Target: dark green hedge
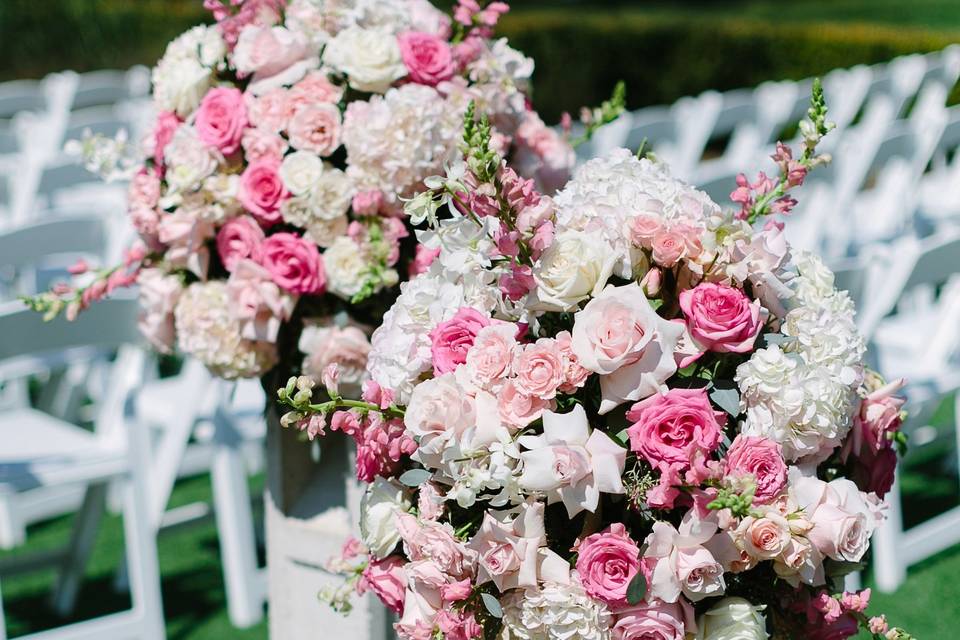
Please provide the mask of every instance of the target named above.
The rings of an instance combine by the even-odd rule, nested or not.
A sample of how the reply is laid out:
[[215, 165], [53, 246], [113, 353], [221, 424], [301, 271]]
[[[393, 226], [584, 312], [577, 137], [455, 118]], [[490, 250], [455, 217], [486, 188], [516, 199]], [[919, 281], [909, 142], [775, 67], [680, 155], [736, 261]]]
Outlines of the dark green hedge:
[[[565, 6], [552, 8], [515, 9], [503, 21], [499, 33], [509, 37], [514, 45], [536, 59], [535, 101], [547, 120], [554, 121], [564, 109], [576, 113], [581, 104], [594, 105], [606, 97], [617, 80], [626, 79], [630, 108], [664, 103], [711, 88], [720, 90], [755, 85], [767, 79], [802, 78], [858, 63], [882, 62], [902, 53], [936, 50], [958, 39], [947, 33], [865, 25], [773, 24], [763, 21], [734, 19], [654, 17], [640, 9]], [[0, 0], [0, 78], [37, 77], [58, 69], [122, 68], [135, 63], [152, 64], [161, 54], [167, 42], [188, 27], [209, 18], [198, 0]]]

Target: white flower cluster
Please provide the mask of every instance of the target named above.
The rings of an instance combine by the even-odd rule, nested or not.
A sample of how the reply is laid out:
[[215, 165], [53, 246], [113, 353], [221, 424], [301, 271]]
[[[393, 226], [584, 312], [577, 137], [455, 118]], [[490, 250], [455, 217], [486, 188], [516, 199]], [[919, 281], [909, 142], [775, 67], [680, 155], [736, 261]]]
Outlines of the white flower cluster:
[[455, 156], [457, 142], [461, 134], [462, 114], [432, 88], [423, 85], [409, 84], [388, 91], [384, 96], [372, 96], [369, 102], [355, 101], [348, 106], [344, 117], [342, 139], [347, 152], [348, 173], [359, 190], [381, 190], [389, 203], [398, 204], [398, 196], [411, 196], [426, 177], [439, 173]]
[[537, 589], [515, 590], [503, 597], [503, 640], [571, 640], [575, 638], [587, 640], [605, 640], [611, 637], [610, 627], [614, 618], [603, 603], [587, 596], [579, 580], [574, 577], [569, 584], [545, 583]]
[[280, 167], [279, 174], [291, 196], [280, 205], [283, 221], [306, 230], [306, 236], [320, 246], [326, 248], [331, 246], [336, 240], [344, 235], [349, 223], [347, 215], [355, 189], [353, 183], [342, 170], [334, 167], [311, 152], [298, 151], [284, 157]]
[[627, 149], [618, 149], [606, 155], [590, 160], [577, 169], [572, 179], [554, 198], [557, 209], [557, 227], [581, 230], [599, 230], [606, 241], [615, 249], [618, 260], [617, 274], [627, 278], [631, 277], [631, 243], [628, 228], [630, 220], [641, 214], [655, 216], [667, 223], [681, 223], [701, 228], [705, 227], [707, 218], [719, 215], [720, 209], [705, 193], [670, 175], [667, 168], [646, 158], [639, 159]]
[[189, 115], [199, 104], [207, 90], [213, 83], [215, 67], [221, 63], [226, 53], [226, 45], [215, 26], [196, 26], [169, 43], [162, 58], [153, 70], [152, 77], [155, 103], [162, 110], [173, 111], [182, 117]]
[[798, 251], [794, 259], [798, 275], [790, 283], [793, 290], [792, 309], [786, 314], [781, 331], [787, 338], [784, 343], [759, 350], [745, 363], [738, 368], [736, 379], [742, 393], [741, 402], [747, 414], [743, 432], [749, 435], [763, 435], [779, 442], [788, 462], [803, 458], [814, 463], [826, 457], [848, 432], [857, 389], [862, 381], [865, 346], [855, 324], [853, 304], [847, 294], [836, 290], [833, 285], [833, 275], [815, 255]]
[[195, 283], [186, 288], [180, 297], [175, 312], [175, 326], [180, 350], [197, 358], [216, 375], [228, 379], [257, 376], [271, 368], [277, 361], [276, 346], [269, 342], [248, 340], [241, 337], [239, 324], [230, 311], [231, 301], [225, 281], [210, 281], [203, 283]]

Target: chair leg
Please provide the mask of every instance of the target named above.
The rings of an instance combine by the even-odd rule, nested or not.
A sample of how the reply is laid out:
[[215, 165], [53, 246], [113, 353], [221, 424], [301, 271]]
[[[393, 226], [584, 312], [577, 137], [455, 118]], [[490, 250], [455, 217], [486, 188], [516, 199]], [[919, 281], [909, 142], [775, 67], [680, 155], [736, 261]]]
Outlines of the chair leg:
[[2, 598], [2, 589], [0, 589], [0, 640], [5, 640], [7, 639], [5, 619]]
[[107, 487], [105, 483], [91, 485], [87, 487], [81, 509], [76, 516], [69, 546], [59, 569], [59, 575], [56, 589], [53, 596], [52, 606], [58, 615], [65, 617], [71, 614], [74, 608], [76, 599], [104, 512]]
[[903, 530], [899, 478], [897, 478], [886, 498], [888, 505], [887, 519], [873, 535], [874, 567], [875, 578], [879, 591], [886, 593], [892, 593], [906, 580], [906, 567], [900, 558], [901, 549], [898, 549]]
[[228, 606], [228, 614], [232, 624], [238, 628], [247, 628], [262, 620], [264, 597], [263, 573], [258, 568], [251, 500], [247, 483], [247, 474], [240, 448], [241, 444], [227, 418], [219, 410], [215, 416], [216, 430], [216, 445], [211, 470], [214, 504]]
[[7, 494], [0, 494], [0, 549], [9, 550], [21, 545], [25, 542], [26, 533], [24, 523], [21, 517], [18, 515], [14, 496]]

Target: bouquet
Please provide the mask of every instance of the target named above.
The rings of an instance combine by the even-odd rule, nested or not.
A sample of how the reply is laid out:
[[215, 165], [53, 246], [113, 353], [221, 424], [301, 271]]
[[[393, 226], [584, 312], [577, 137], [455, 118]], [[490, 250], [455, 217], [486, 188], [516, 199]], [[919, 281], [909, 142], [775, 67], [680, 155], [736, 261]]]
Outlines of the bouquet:
[[[459, 1], [450, 17], [422, 0], [204, 0], [217, 24], [194, 27], [171, 42], [153, 72], [153, 100], [159, 116], [140, 153], [123, 139], [88, 138], [80, 145], [90, 168], [130, 178], [129, 219], [140, 238], [119, 266], [96, 270], [79, 263], [73, 270], [84, 284], [64, 285], [27, 302], [50, 317], [64, 311], [69, 318], [119, 287], [139, 284], [143, 333], [161, 353], [178, 347], [224, 378], [261, 376], [299, 343], [307, 351], [306, 370], [338, 359], [347, 370], [361, 370], [368, 345], [362, 326], [376, 324], [394, 296], [398, 281], [422, 269], [427, 249], [413, 251], [402, 203], [457, 157], [462, 117], [471, 102], [491, 114], [493, 145], [541, 188], [550, 192], [567, 179], [575, 157], [566, 137], [546, 127], [526, 98], [534, 62], [492, 35], [499, 17], [509, 9], [504, 2]], [[358, 322], [332, 322], [346, 312]]]
[[[372, 592], [400, 617], [395, 627], [401, 638], [688, 640], [847, 638], [864, 628], [876, 638], [909, 638], [909, 634], [865, 613], [870, 591], [843, 592], [842, 575], [861, 568], [902, 444], [900, 382], [887, 384], [863, 366], [865, 346], [854, 325], [854, 306], [816, 255], [790, 249], [774, 216], [794, 207], [791, 191], [826, 157], [815, 154], [818, 140], [830, 130], [820, 87], [816, 84], [800, 154], [778, 144], [779, 176], [740, 177], [733, 198], [740, 210], [726, 211], [653, 160], [622, 149], [585, 163], [552, 199], [515, 173], [494, 150], [492, 128], [484, 121], [465, 124], [465, 158], [409, 203], [408, 212], [431, 222], [418, 240], [435, 258], [425, 272], [401, 286], [401, 294], [373, 335], [362, 399], [341, 396], [335, 364], [322, 375], [330, 400], [315, 403], [312, 378], [292, 378], [278, 396], [291, 409], [282, 422], [318, 434], [330, 429], [351, 435], [357, 443], [357, 476], [369, 485], [361, 506], [360, 540], [350, 540], [332, 567], [348, 578], [321, 596], [346, 611], [351, 591]], [[437, 219], [438, 208], [449, 207], [453, 217]]]

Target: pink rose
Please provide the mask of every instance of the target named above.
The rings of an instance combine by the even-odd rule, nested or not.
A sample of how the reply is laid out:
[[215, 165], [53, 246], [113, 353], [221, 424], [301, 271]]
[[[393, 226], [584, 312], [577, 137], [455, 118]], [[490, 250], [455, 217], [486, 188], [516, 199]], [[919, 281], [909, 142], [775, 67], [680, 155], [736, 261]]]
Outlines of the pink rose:
[[440, 82], [453, 76], [457, 69], [452, 51], [448, 43], [437, 35], [421, 32], [408, 32], [398, 35], [398, 42], [404, 64], [408, 70], [410, 79], [414, 82], [431, 86], [435, 86]]
[[758, 302], [752, 302], [739, 288], [713, 283], [702, 283], [694, 288], [683, 291], [680, 295], [680, 305], [690, 335], [697, 344], [706, 350], [723, 353], [746, 353], [753, 349], [754, 343], [768, 315]]
[[565, 382], [565, 369], [560, 352], [555, 341], [548, 338], [541, 338], [534, 344], [525, 346], [517, 359], [515, 366], [517, 375], [516, 384], [519, 390], [528, 395], [547, 400], [553, 399], [556, 395], [557, 389]]
[[606, 413], [626, 400], [637, 400], [657, 393], [665, 381], [676, 372], [677, 366], [673, 354], [683, 328], [657, 315], [637, 283], [621, 286], [608, 286], [575, 315], [571, 347], [581, 366], [599, 374], [602, 398], [600, 413]]
[[277, 164], [281, 162], [284, 154], [288, 147], [287, 142], [281, 136], [266, 129], [257, 127], [250, 127], [245, 130], [241, 141], [246, 161], [251, 163], [264, 160]]
[[580, 365], [579, 361], [571, 349], [572, 337], [569, 331], [561, 331], [555, 338], [557, 346], [562, 360], [564, 380], [558, 391], [565, 393], [574, 393], [576, 390], [584, 385], [591, 372], [587, 369]]
[[866, 449], [855, 461], [851, 477], [860, 489], [866, 492], [873, 492], [880, 498], [884, 498], [893, 486], [898, 459], [895, 449], [887, 448], [875, 452]]
[[508, 380], [497, 395], [499, 417], [509, 426], [516, 428], [521, 428], [540, 418], [545, 410], [552, 406], [550, 401], [534, 396], [529, 395], [520, 390], [514, 380]]
[[758, 559], [767, 560], [774, 558], [787, 550], [791, 537], [790, 525], [784, 517], [774, 511], [769, 511], [761, 518], [745, 518], [740, 525], [743, 530], [743, 546], [750, 556]]
[[663, 230], [655, 235], [651, 243], [652, 255], [654, 261], [660, 265], [668, 268], [672, 267], [685, 255], [686, 249], [686, 244], [685, 239], [681, 234], [671, 230]]
[[161, 353], [171, 353], [176, 340], [174, 321], [174, 311], [183, 289], [179, 276], [165, 274], [157, 268], [146, 268], [139, 272], [137, 280], [139, 287], [140, 314], [138, 320], [138, 327], [146, 339]]
[[697, 452], [706, 455], [714, 451], [722, 438], [722, 428], [726, 421], [725, 413], [713, 410], [705, 389], [685, 389], [675, 388], [662, 395], [656, 395], [633, 405], [626, 415], [633, 424], [628, 430], [632, 450], [640, 454], [655, 468], [662, 470], [667, 467], [688, 466]]
[[736, 437], [727, 453], [726, 463], [726, 474], [734, 477], [753, 476], [756, 486], [753, 503], [760, 504], [769, 503], [781, 493], [787, 484], [787, 467], [783, 459], [781, 447], [778, 443], [763, 437], [745, 436], [741, 434]]
[[281, 203], [288, 195], [278, 172], [279, 164], [272, 160], [264, 159], [250, 164], [241, 175], [238, 199], [243, 207], [257, 218], [262, 224], [269, 225], [276, 223], [281, 219], [279, 209]]
[[381, 560], [372, 559], [361, 575], [357, 585], [357, 593], [362, 595], [371, 590], [383, 603], [387, 608], [402, 616], [406, 582], [406, 577], [403, 569], [405, 562], [401, 556], [393, 555]]
[[304, 34], [292, 31], [282, 26], [269, 26], [249, 25], [242, 30], [233, 53], [233, 63], [238, 73], [242, 76], [252, 75], [248, 90], [256, 95], [284, 85], [292, 84], [303, 77], [306, 72], [317, 65], [319, 61]]
[[478, 331], [473, 344], [467, 353], [465, 362], [471, 375], [472, 380], [480, 386], [485, 387], [510, 375], [514, 359], [519, 349], [516, 339], [516, 325], [509, 323], [484, 326]]
[[194, 123], [199, 139], [208, 146], [218, 149], [225, 155], [233, 154], [239, 148], [243, 133], [248, 123], [243, 93], [236, 88], [220, 87], [209, 90], [204, 97], [198, 109]]
[[344, 88], [331, 82], [326, 73], [322, 71], [311, 71], [291, 88], [288, 96], [289, 104], [296, 105], [323, 103], [336, 104], [343, 98]]
[[288, 128], [288, 136], [292, 147], [300, 150], [311, 151], [322, 156], [329, 156], [340, 144], [340, 134], [341, 118], [339, 109], [335, 106], [330, 104], [314, 104], [299, 108], [290, 121]]
[[240, 216], [229, 220], [220, 228], [216, 238], [217, 249], [221, 262], [228, 271], [232, 271], [239, 260], [248, 258], [259, 263], [261, 259], [261, 248], [266, 235], [253, 218], [249, 216]]
[[421, 519], [431, 521], [437, 521], [445, 512], [444, 495], [435, 483], [431, 482], [426, 482], [419, 487], [417, 508]]
[[903, 379], [899, 379], [884, 386], [871, 393], [862, 400], [858, 414], [854, 417], [854, 426], [852, 438], [854, 451], [858, 454], [862, 449], [862, 444], [866, 444], [869, 449], [875, 452], [892, 447], [892, 441], [889, 436], [899, 430], [902, 423], [902, 408], [905, 402], [905, 398], [893, 395], [903, 387], [905, 383]]
[[630, 223], [629, 230], [631, 241], [637, 246], [648, 249], [651, 248], [653, 239], [661, 233], [663, 226], [661, 218], [656, 215], [642, 214], [633, 218]]
[[483, 629], [476, 620], [473, 613], [461, 610], [445, 609], [438, 612], [435, 623], [445, 640], [470, 640], [483, 637]]
[[640, 547], [631, 539], [622, 523], [613, 523], [604, 531], [590, 535], [579, 542], [576, 547], [578, 554], [576, 566], [585, 590], [588, 595], [614, 607], [625, 606], [627, 589], [630, 583], [640, 570]]
[[152, 210], [156, 208], [160, 196], [161, 188], [160, 179], [154, 170], [145, 168], [140, 171], [132, 178], [128, 191], [128, 202], [131, 209], [148, 209]]
[[[361, 191], [354, 195], [352, 200], [351, 207], [356, 215], [363, 216], [373, 216], [378, 213], [383, 203], [383, 193], [378, 189], [370, 190]], [[420, 255], [420, 248], [430, 251], [418, 243], [417, 248], [417, 254]], [[440, 249], [437, 249], [438, 254]]]
[[250, 340], [275, 342], [281, 322], [289, 320], [296, 302], [291, 296], [280, 289], [276, 283], [271, 280], [271, 274], [259, 264], [249, 259], [240, 259], [234, 265], [234, 269], [227, 281], [227, 290], [231, 303], [231, 308], [240, 325], [241, 337]]
[[164, 161], [164, 151], [166, 147], [172, 139], [181, 122], [175, 113], [166, 111], [158, 113], [153, 133], [153, 155], [154, 161], [157, 167], [163, 167]]
[[248, 117], [253, 126], [270, 132], [277, 133], [285, 130], [292, 113], [287, 111], [289, 90], [281, 88], [276, 88], [257, 96], [248, 93], [244, 94], [247, 105]]
[[321, 256], [316, 245], [292, 233], [275, 233], [267, 238], [262, 245], [264, 267], [270, 272], [274, 281], [282, 288], [295, 293], [308, 294], [320, 294], [325, 290], [326, 280]]
[[350, 395], [359, 390], [366, 377], [366, 365], [371, 347], [365, 333], [356, 326], [339, 327], [335, 326], [324, 327], [307, 325], [301, 335], [298, 348], [305, 354], [303, 369], [305, 373], [317, 379], [322, 378], [323, 372], [332, 365], [336, 365], [341, 383], [344, 388], [344, 395]]
[[461, 364], [465, 363], [467, 354], [480, 330], [490, 324], [490, 318], [484, 314], [472, 308], [462, 307], [457, 312], [454, 317], [437, 325], [429, 334], [431, 342], [431, 353], [435, 376], [454, 371]]
[[684, 640], [688, 632], [692, 634], [696, 629], [693, 608], [682, 598], [675, 603], [668, 604], [660, 601], [644, 602], [619, 611], [616, 615], [616, 620], [612, 628], [614, 640]]
[[476, 562], [476, 554], [457, 541], [449, 524], [442, 524], [430, 521], [420, 521], [417, 517], [407, 513], [398, 513], [396, 517], [396, 525], [404, 544], [404, 550], [411, 561], [431, 560], [441, 572], [455, 580], [460, 580], [471, 576]]

